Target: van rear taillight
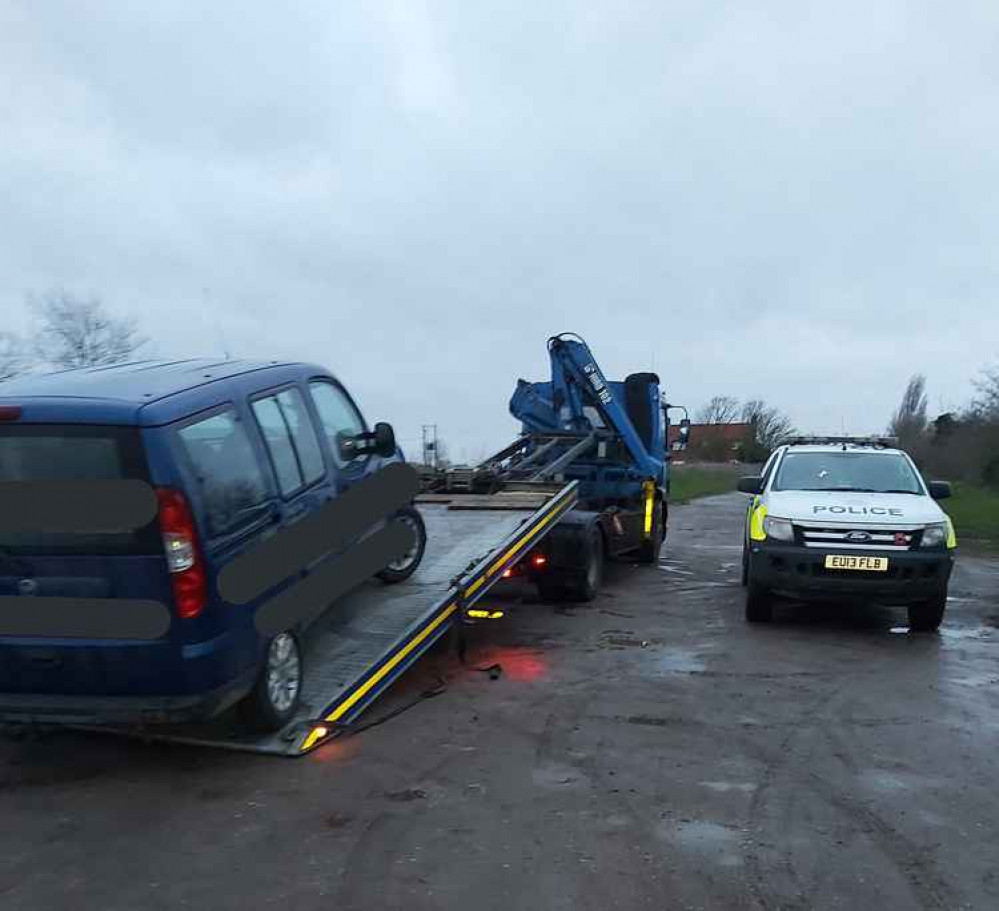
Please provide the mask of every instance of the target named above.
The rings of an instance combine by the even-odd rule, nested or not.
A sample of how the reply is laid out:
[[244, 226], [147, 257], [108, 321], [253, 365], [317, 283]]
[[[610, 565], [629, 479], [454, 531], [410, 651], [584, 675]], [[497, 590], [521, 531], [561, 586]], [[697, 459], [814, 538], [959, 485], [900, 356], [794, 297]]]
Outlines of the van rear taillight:
[[182, 618], [194, 618], [202, 612], [206, 598], [206, 580], [203, 563], [200, 556], [198, 539], [193, 517], [185, 497], [178, 491], [167, 488], [156, 488], [159, 505], [159, 521], [168, 567], [171, 574], [175, 602], [178, 616]]
[[20, 419], [22, 415], [22, 408], [19, 406], [0, 406], [0, 421], [15, 421]]

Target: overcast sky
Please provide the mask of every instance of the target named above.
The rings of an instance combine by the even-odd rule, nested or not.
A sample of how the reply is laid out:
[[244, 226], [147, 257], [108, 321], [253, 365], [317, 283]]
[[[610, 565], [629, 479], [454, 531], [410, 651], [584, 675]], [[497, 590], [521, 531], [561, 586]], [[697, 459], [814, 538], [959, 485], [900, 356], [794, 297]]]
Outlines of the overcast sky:
[[25, 328], [24, 296], [56, 285], [101, 297], [117, 312], [134, 314], [163, 355], [216, 354], [227, 345], [237, 357], [292, 357], [327, 364], [353, 389], [369, 419], [389, 419], [414, 455], [422, 423], [436, 423], [455, 456], [472, 458], [513, 436], [506, 406], [518, 375], [540, 380], [547, 375], [545, 337], [569, 329], [585, 335], [609, 376], [656, 366], [671, 400], [697, 406], [716, 393], [763, 397], [785, 409], [802, 430], [881, 432], [911, 373], [927, 372], [933, 411], [965, 402], [978, 369], [999, 357], [999, 4], [984, 2], [553, 2], [219, 2], [0, 0], [0, 311], [13, 328]]

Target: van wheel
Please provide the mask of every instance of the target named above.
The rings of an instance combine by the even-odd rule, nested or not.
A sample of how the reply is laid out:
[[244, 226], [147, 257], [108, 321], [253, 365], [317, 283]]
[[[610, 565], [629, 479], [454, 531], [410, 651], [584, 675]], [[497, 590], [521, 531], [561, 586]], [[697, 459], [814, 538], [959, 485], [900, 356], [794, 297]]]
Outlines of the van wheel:
[[749, 554], [747, 546], [744, 541], [742, 556], [741, 583], [742, 587], [747, 587], [749, 582]]
[[946, 592], [929, 601], [911, 605], [908, 608], [909, 627], [911, 631], [920, 632], [935, 632], [941, 624], [946, 608]]
[[604, 547], [602, 534], [598, 526], [593, 525], [588, 529], [586, 545], [586, 563], [584, 569], [573, 581], [572, 593], [578, 601], [588, 602], [594, 599], [602, 584], [604, 565]]
[[390, 584], [402, 582], [413, 574], [421, 563], [426, 548], [426, 531], [424, 522], [421, 515], [415, 508], [407, 507], [397, 513], [395, 520], [401, 522], [410, 528], [415, 534], [415, 541], [409, 550], [375, 575], [383, 581]]
[[747, 593], [745, 607], [745, 618], [748, 622], [757, 623], [770, 622], [773, 617], [773, 605], [772, 598], [768, 590], [750, 580], [747, 587]]
[[253, 689], [241, 705], [243, 717], [248, 726], [260, 732], [271, 732], [279, 730], [292, 720], [296, 713], [300, 702], [303, 674], [303, 662], [298, 638], [292, 632], [286, 631], [278, 634], [269, 641], [261, 670]]

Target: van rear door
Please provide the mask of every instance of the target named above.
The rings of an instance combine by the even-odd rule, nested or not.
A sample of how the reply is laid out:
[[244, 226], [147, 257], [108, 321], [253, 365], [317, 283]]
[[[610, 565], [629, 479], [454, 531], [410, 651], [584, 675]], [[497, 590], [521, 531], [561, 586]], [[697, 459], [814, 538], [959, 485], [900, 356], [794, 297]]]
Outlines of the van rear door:
[[[154, 600], [171, 605], [172, 590], [156, 519], [138, 530], [98, 534], [9, 531], [0, 530], [0, 595], [23, 597], [25, 611], [31, 611], [31, 599], [36, 596]], [[169, 640], [119, 642], [9, 636], [0, 638], [0, 691], [10, 693], [101, 695], [162, 693], [176, 673], [176, 655]], [[150, 480], [139, 427], [15, 422], [0, 424], [0, 481]]]

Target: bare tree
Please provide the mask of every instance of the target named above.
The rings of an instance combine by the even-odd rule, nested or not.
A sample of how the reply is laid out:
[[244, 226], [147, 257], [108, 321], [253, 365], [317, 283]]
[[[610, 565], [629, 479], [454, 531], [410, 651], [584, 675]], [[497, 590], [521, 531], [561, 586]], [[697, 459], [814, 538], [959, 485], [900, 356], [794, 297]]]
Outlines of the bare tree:
[[921, 449], [925, 442], [928, 428], [927, 411], [926, 378], [924, 374], [916, 374], [910, 378], [898, 408], [893, 415], [889, 428], [889, 433], [898, 439], [901, 446], [911, 451]]
[[754, 399], [746, 402], [743, 406], [741, 416], [743, 421], [749, 425], [749, 432], [744, 451], [744, 460], [749, 461], [761, 461], [778, 446], [796, 432], [791, 419], [776, 407], [767, 405], [762, 399]]
[[38, 298], [29, 298], [29, 305], [40, 322], [34, 345], [38, 356], [49, 365], [66, 368], [107, 365], [126, 361], [139, 349], [147, 343], [147, 339], [138, 334], [134, 319], [127, 317], [118, 317], [108, 313], [100, 299], [94, 297], [83, 299], [63, 290], [53, 290]]
[[738, 422], [740, 415], [740, 405], [737, 399], [724, 395], [716, 395], [696, 413], [696, 419], [698, 423], [709, 424], [728, 424]]
[[972, 411], [979, 419], [994, 423], [999, 422], [999, 364], [993, 367], [984, 369], [981, 376], [974, 384], [978, 393], [972, 405]]
[[28, 360], [23, 340], [13, 333], [5, 331], [0, 331], [0, 382], [16, 376], [25, 371], [28, 365]]

